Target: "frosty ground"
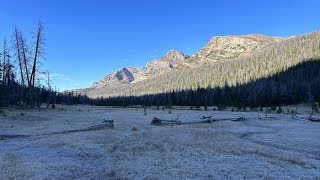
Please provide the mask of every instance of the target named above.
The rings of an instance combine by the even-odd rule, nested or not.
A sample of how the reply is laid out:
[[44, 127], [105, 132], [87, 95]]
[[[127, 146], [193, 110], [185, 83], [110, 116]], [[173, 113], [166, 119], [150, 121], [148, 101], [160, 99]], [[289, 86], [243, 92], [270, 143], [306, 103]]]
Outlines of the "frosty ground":
[[[257, 119], [257, 112], [204, 111], [184, 110], [174, 109], [171, 115], [167, 111], [147, 109], [147, 115], [144, 115], [143, 109], [82, 106], [63, 107], [62, 112], [59, 105], [56, 110], [35, 110], [3, 109], [0, 118], [0, 179], [146, 179], [243, 179], [252, 178], [275, 179], [320, 179], [320, 123], [314, 122], [295, 120], [288, 114], [269, 114], [275, 118], [263, 119]], [[181, 121], [199, 120], [201, 116], [211, 115], [215, 118], [225, 118], [243, 116], [247, 117], [245, 121], [221, 121], [208, 124], [198, 124], [171, 126], [153, 126], [149, 123], [155, 117], [166, 119], [174, 119], [179, 115]], [[115, 123], [115, 129], [105, 129], [92, 131], [70, 132], [70, 130], [82, 129], [99, 124], [106, 118], [113, 119]], [[297, 115], [306, 116], [305, 110]], [[138, 130], [132, 132], [134, 127]]]

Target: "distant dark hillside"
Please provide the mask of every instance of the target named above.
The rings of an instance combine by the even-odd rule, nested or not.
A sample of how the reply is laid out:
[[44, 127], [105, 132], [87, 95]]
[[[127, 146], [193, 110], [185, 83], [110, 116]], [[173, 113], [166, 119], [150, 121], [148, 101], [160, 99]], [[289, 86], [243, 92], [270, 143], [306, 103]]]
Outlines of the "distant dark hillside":
[[[308, 61], [318, 61], [320, 58], [320, 32], [315, 32], [313, 33], [288, 39], [281, 42], [268, 45], [261, 50], [256, 52], [249, 56], [239, 57], [231, 60], [208, 63], [192, 68], [183, 69], [178, 71], [174, 71], [143, 81], [132, 84], [91, 89], [87, 89], [81, 92], [86, 94], [90, 97], [129, 96], [139, 96], [147, 94], [156, 94], [175, 91], [180, 92], [184, 90], [195, 90], [201, 88], [211, 88], [236, 87], [260, 80], [264, 78], [272, 77], [280, 73], [285, 72], [291, 68]], [[303, 77], [298, 81], [296, 81], [297, 77], [289, 76], [279, 83], [285, 86], [286, 84], [301, 83], [308, 83], [309, 77]], [[319, 78], [319, 74], [314, 73], [312, 78]], [[288, 86], [289, 87], [288, 91], [294, 87]], [[312, 68], [308, 66], [307, 68]]]

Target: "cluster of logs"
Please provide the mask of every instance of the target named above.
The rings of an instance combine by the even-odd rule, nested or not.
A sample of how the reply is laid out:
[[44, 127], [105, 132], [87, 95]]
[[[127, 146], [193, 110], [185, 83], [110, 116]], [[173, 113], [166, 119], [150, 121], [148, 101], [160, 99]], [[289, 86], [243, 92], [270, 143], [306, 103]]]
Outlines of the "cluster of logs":
[[210, 123], [220, 121], [224, 121], [228, 120], [233, 121], [238, 121], [245, 120], [245, 117], [241, 116], [241, 117], [234, 118], [220, 119], [215, 119], [211, 117], [213, 116], [203, 116], [197, 121], [193, 121], [185, 122], [177, 120], [166, 120], [155, 117], [153, 119], [151, 122], [151, 125], [161, 126], [170, 125], [175, 125], [192, 124], [197, 124]]

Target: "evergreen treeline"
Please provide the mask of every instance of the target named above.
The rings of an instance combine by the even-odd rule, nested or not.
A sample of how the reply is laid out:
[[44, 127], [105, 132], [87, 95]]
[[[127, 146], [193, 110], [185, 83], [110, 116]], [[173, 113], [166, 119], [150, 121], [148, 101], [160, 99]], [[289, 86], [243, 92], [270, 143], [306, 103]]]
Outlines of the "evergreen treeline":
[[[48, 109], [49, 107], [51, 108], [55, 106], [55, 104], [77, 105], [80, 104], [91, 104], [93, 103], [91, 99], [86, 96], [83, 96], [79, 94], [75, 94], [72, 92], [58, 92], [50, 90], [44, 86], [34, 87], [35, 101], [34, 107], [40, 107], [43, 103], [47, 104]], [[24, 93], [25, 95], [28, 91], [28, 87], [25, 86], [20, 84], [15, 81], [12, 81], [12, 83], [5, 85], [0, 82], [0, 107], [10, 106], [14, 106], [27, 107], [23, 100], [24, 97], [25, 99]]]
[[98, 105], [117, 106], [131, 106], [135, 105], [150, 106], [170, 106], [174, 105], [179, 106], [192, 106], [196, 107], [205, 106], [210, 106], [214, 105], [220, 108], [228, 106], [232, 106], [240, 108], [245, 107], [274, 106], [293, 104], [309, 101], [320, 101], [320, 60], [313, 60], [303, 62], [282, 72], [276, 74], [272, 76], [247, 83], [242, 85], [230, 86], [226, 83], [224, 87], [206, 88], [199, 88], [192, 90], [173, 91], [168, 93], [164, 93], [139, 96], [120, 97], [98, 98], [93, 102]]

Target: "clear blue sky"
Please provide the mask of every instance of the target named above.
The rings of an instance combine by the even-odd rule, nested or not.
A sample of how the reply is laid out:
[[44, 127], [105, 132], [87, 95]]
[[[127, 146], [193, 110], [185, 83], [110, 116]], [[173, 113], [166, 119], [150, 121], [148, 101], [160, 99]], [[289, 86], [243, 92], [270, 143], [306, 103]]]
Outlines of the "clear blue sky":
[[40, 19], [44, 23], [45, 29], [47, 56], [41, 69], [48, 70], [54, 75], [53, 80], [56, 87], [62, 90], [87, 87], [93, 82], [97, 81], [113, 71], [128, 66], [142, 67], [152, 59], [160, 58], [169, 50], [173, 48], [191, 55], [203, 46], [213, 36], [217, 35], [246, 34], [257, 33], [275, 36], [292, 36], [315, 31], [320, 29], [320, 0], [267, 0], [263, 1], [255, 0], [221, 0], [217, 1], [211, 0], [0, 0], [0, 44], [2, 48], [2, 41], [5, 36], [9, 39], [16, 24], [28, 38]]

